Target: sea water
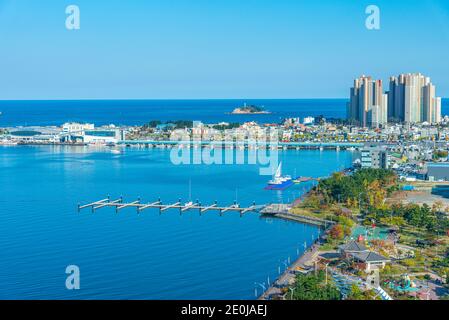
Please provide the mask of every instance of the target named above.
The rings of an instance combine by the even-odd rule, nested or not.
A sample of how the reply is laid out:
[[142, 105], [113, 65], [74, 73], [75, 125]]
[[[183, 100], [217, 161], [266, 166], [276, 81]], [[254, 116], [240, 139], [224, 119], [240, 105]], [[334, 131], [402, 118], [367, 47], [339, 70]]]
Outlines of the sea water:
[[[221, 205], [229, 205], [236, 201], [242, 205], [290, 202], [308, 189], [311, 185], [297, 185], [285, 191], [268, 191], [263, 189], [270, 177], [260, 175], [259, 165], [174, 165], [170, 158], [170, 150], [126, 148], [122, 154], [113, 154], [106, 148], [49, 146], [0, 147], [0, 299], [251, 299], [261, 292], [261, 287], [255, 284], [272, 282], [285, 267], [285, 262], [297, 258], [321, 232], [316, 227], [278, 219], [262, 218], [256, 213], [249, 213], [241, 217], [237, 212], [226, 212], [221, 216], [212, 210], [201, 215], [195, 209], [180, 215], [179, 210], [170, 210], [160, 214], [158, 210], [147, 210], [137, 214], [135, 209], [128, 208], [116, 213], [112, 208], [104, 208], [92, 213], [89, 209], [77, 212], [77, 203], [87, 203], [110, 196], [114, 199], [123, 196], [125, 200], [134, 201], [139, 197], [145, 202], [153, 202], [159, 198], [167, 204], [179, 201], [199, 200], [205, 205], [217, 201]], [[285, 174], [320, 177], [350, 165], [353, 156], [348, 151], [304, 151], [280, 151], [279, 156]], [[80, 290], [68, 290], [65, 285], [67, 275], [65, 271], [68, 265], [77, 265], [80, 271]]]

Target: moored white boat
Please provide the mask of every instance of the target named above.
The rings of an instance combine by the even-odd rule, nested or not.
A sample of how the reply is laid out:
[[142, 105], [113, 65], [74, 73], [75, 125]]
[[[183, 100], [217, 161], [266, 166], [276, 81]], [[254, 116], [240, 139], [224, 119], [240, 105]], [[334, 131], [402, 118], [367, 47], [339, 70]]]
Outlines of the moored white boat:
[[287, 175], [283, 176], [282, 173], [282, 162], [281, 162], [278, 167], [274, 175], [272, 180], [270, 180], [268, 184], [271, 185], [276, 186], [281, 185], [287, 182], [292, 181], [292, 177], [289, 175]]

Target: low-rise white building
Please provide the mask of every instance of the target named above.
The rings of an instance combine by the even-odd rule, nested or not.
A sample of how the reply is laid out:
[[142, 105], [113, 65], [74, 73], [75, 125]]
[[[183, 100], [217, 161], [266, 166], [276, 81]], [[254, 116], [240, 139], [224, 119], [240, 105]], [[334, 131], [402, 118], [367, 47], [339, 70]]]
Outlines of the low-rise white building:
[[64, 123], [62, 127], [62, 131], [65, 133], [78, 133], [82, 132], [86, 130], [94, 130], [96, 125], [87, 123], [84, 124], [72, 122], [68, 122], [70, 123]]

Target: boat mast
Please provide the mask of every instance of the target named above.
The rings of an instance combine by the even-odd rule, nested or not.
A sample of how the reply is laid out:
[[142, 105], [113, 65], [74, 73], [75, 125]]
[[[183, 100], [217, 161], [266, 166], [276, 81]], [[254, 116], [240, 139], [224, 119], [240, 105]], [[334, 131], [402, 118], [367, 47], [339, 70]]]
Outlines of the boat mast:
[[277, 169], [275, 176], [276, 178], [280, 178], [282, 175], [282, 163], [281, 161]]
[[193, 200], [192, 199], [191, 188], [191, 177], [189, 180], [189, 201]]

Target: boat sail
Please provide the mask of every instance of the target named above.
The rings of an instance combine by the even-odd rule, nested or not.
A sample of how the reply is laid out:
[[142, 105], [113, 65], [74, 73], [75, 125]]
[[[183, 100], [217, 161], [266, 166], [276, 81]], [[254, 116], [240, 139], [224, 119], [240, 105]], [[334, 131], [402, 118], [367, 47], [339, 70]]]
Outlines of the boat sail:
[[272, 179], [272, 180], [269, 181], [269, 186], [281, 186], [286, 183], [291, 181], [292, 180], [291, 176], [287, 175], [283, 176], [282, 173], [282, 162], [280, 162], [276, 171]]
[[281, 178], [282, 174], [282, 162], [280, 162], [274, 176], [275, 180], [277, 177], [277, 179]]

